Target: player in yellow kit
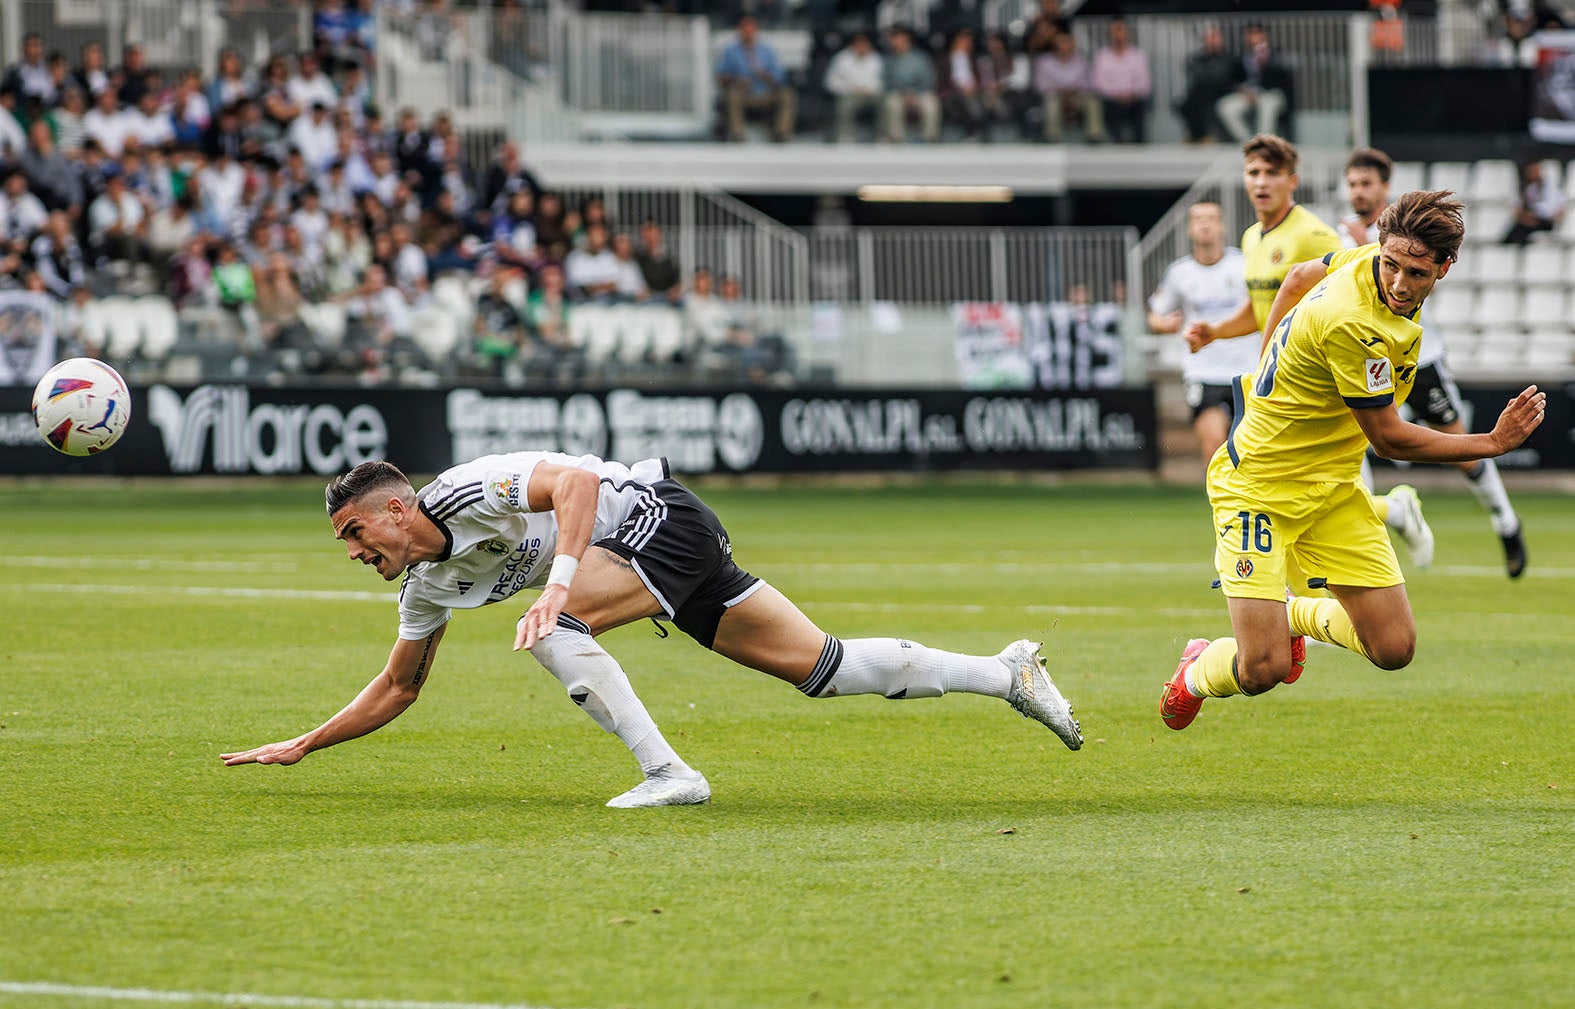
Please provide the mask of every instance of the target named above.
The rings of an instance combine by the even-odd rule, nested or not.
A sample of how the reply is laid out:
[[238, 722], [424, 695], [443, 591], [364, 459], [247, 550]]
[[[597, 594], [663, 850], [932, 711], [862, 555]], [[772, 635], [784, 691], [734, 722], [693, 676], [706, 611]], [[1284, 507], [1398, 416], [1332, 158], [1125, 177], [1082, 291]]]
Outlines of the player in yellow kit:
[[[1533, 385], [1509, 403], [1490, 434], [1449, 434], [1406, 422], [1398, 412], [1413, 383], [1421, 330], [1413, 320], [1436, 281], [1447, 273], [1463, 237], [1461, 206], [1447, 191], [1407, 193], [1381, 214], [1378, 245], [1351, 255], [1276, 325], [1258, 370], [1237, 409], [1235, 428], [1209, 466], [1208, 488], [1216, 535], [1215, 564], [1228, 601], [1233, 637], [1190, 640], [1162, 697], [1161, 714], [1169, 728], [1182, 729], [1191, 723], [1205, 698], [1261, 693], [1300, 674], [1292, 662], [1292, 637], [1305, 635], [1359, 652], [1382, 669], [1403, 669], [1414, 655], [1415, 630], [1402, 574], [1370, 492], [1360, 480], [1361, 459], [1369, 444], [1387, 458], [1436, 463], [1495, 457], [1518, 446], [1543, 419], [1546, 398]], [[1306, 573], [1308, 587], [1327, 587], [1334, 598], [1284, 597], [1292, 569]]]
[[[1289, 271], [1299, 263], [1319, 259], [1344, 247], [1338, 232], [1293, 199], [1299, 183], [1299, 155], [1294, 145], [1279, 136], [1258, 134], [1243, 145], [1243, 184], [1258, 219], [1242, 237], [1249, 299], [1233, 315], [1212, 325], [1194, 324], [1184, 334], [1194, 352], [1215, 340], [1249, 338], [1252, 333], [1263, 333], [1266, 347], [1270, 309]], [[1374, 501], [1380, 517], [1404, 538], [1414, 560], [1423, 568], [1431, 561], [1433, 536], [1422, 514], [1420, 499], [1413, 488], [1402, 484]]]

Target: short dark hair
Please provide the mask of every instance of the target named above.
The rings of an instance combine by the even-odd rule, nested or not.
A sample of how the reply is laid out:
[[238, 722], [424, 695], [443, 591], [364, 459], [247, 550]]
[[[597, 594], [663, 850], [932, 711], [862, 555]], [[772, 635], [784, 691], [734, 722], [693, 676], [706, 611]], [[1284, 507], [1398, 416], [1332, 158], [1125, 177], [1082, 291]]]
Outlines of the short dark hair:
[[1432, 191], [1414, 191], [1404, 194], [1383, 210], [1377, 222], [1380, 243], [1393, 235], [1429, 248], [1438, 263], [1454, 261], [1464, 236], [1463, 206], [1449, 190]]
[[1243, 160], [1255, 157], [1261, 158], [1277, 169], [1283, 169], [1292, 174], [1297, 173], [1299, 157], [1296, 147], [1289, 141], [1276, 135], [1260, 133], [1250, 138], [1242, 145]]
[[1345, 169], [1348, 173], [1351, 169], [1371, 169], [1377, 173], [1381, 181], [1386, 184], [1390, 181], [1392, 170], [1392, 159], [1384, 152], [1375, 148], [1362, 148], [1353, 152], [1346, 162]]
[[325, 500], [328, 514], [332, 516], [344, 506], [373, 491], [388, 488], [408, 488], [412, 485], [405, 474], [395, 465], [386, 461], [369, 461], [359, 465], [328, 483], [325, 490]]

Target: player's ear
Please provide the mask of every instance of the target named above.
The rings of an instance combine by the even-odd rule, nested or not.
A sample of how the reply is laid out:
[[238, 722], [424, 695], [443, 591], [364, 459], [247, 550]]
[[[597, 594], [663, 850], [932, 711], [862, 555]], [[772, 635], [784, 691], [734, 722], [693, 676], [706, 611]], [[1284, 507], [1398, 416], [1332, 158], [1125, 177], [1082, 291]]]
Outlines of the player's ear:
[[1454, 261], [1453, 259], [1447, 259], [1441, 264], [1437, 279], [1443, 279], [1449, 271]]

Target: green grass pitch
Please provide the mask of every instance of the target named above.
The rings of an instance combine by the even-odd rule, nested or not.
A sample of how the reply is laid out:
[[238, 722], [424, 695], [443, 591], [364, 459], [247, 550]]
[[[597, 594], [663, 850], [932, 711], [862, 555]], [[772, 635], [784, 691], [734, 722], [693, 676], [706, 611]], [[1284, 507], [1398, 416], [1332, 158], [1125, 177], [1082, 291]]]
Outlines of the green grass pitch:
[[[771, 580], [833, 634], [908, 636], [940, 648], [992, 653], [1017, 636], [1044, 637], [1056, 681], [1075, 703], [1089, 742], [1078, 754], [992, 698], [816, 700], [641, 624], [605, 636], [671, 741], [713, 782], [710, 807], [615, 812], [601, 804], [636, 781], [634, 763], [526, 656], [510, 653], [515, 604], [456, 615], [420, 703], [385, 730], [286, 767], [223, 767], [216, 754], [292, 736], [338, 710], [379, 670], [396, 631], [388, 587], [342, 556], [313, 486], [0, 485], [0, 982], [321, 998], [515, 1003], [564, 1009], [755, 1007], [1569, 1006], [1575, 997], [1570, 938], [1575, 932], [1575, 530], [1569, 498], [1519, 494], [1533, 566], [1522, 582], [1508, 582], [1487, 521], [1468, 496], [1425, 495], [1439, 541], [1435, 570], [1410, 575], [1421, 640], [1411, 668], [1386, 674], [1337, 649], [1314, 649], [1301, 682], [1260, 698], [1211, 701], [1186, 733], [1163, 729], [1156, 701], [1185, 638], [1226, 632], [1224, 604], [1208, 587], [1211, 534], [1200, 490], [946, 486], [917, 489], [710, 490], [745, 567]], [[87, 994], [52, 998], [9, 990], [0, 1006], [118, 1006]]]

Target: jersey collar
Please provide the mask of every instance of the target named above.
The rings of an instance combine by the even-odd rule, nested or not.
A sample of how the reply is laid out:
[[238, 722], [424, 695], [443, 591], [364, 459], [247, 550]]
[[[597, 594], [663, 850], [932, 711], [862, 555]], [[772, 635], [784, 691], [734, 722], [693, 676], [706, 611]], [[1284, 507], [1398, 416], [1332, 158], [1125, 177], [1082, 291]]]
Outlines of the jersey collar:
[[439, 562], [448, 560], [451, 555], [454, 541], [453, 536], [446, 523], [434, 516], [428, 507], [426, 501], [422, 500], [418, 505], [420, 512], [442, 532], [445, 540], [445, 545], [442, 552], [435, 560]]
[[1260, 235], [1265, 236], [1286, 222], [1299, 204], [1293, 201], [1282, 218], [1269, 227], [1261, 230]]

